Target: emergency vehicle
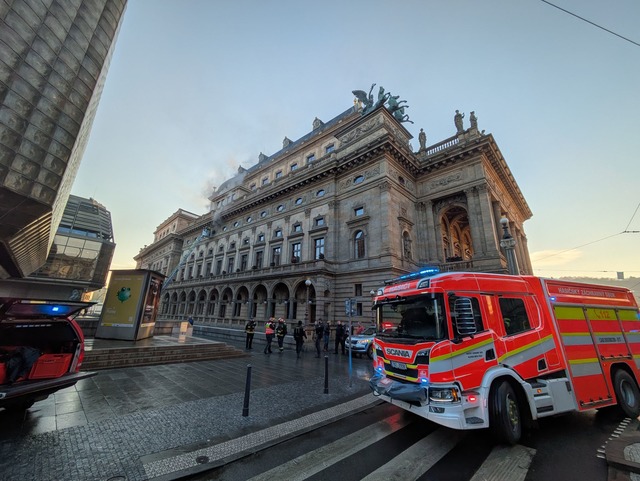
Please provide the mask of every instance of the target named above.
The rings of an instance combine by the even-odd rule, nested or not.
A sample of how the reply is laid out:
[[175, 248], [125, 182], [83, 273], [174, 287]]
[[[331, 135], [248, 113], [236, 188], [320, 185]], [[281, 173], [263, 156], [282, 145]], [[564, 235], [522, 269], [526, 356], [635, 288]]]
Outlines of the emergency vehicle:
[[640, 316], [634, 296], [628, 289], [523, 276], [465, 272], [440, 273], [435, 269], [425, 269], [387, 282], [374, 297], [378, 333], [375, 338], [374, 375], [369, 383], [374, 394], [413, 413], [453, 429], [490, 428], [499, 442], [514, 444], [521, 438], [522, 430], [540, 418], [572, 411], [582, 411], [616, 405], [630, 418], [640, 415], [640, 392], [638, 386], [640, 358]]

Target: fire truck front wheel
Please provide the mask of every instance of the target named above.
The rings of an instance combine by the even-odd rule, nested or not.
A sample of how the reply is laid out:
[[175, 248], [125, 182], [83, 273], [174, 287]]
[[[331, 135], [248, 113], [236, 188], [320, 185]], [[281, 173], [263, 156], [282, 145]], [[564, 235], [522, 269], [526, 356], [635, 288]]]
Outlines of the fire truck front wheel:
[[632, 418], [636, 418], [640, 413], [640, 392], [637, 383], [629, 373], [622, 369], [616, 371], [614, 378], [614, 389], [618, 406], [626, 416]]
[[503, 380], [492, 386], [489, 403], [490, 427], [492, 433], [497, 442], [513, 445], [519, 441], [522, 433], [522, 419], [517, 397], [513, 388], [508, 381]]

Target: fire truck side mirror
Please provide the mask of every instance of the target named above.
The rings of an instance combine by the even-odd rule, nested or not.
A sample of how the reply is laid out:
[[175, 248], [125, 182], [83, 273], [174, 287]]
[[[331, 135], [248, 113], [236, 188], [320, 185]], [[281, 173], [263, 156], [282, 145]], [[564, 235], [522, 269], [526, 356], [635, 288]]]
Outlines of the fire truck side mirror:
[[462, 297], [456, 297], [454, 303], [454, 321], [457, 332], [460, 336], [471, 335], [475, 334], [477, 332], [475, 320], [472, 303], [470, 298]]

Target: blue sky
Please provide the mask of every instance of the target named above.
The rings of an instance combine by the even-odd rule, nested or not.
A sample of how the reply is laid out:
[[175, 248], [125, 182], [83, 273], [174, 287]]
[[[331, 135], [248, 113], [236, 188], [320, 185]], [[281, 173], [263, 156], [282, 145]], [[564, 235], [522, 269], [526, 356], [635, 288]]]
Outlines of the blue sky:
[[[139, 249], [152, 242], [155, 228], [180, 207], [200, 215], [206, 213], [211, 186], [219, 185], [242, 167], [256, 164], [260, 151], [268, 155], [280, 150], [284, 136], [296, 140], [310, 131], [315, 116], [326, 122], [354, 104], [352, 89], [368, 90], [372, 82], [408, 101], [414, 150], [420, 128], [426, 131], [429, 145], [455, 134], [453, 115], [457, 108], [467, 116], [475, 110], [480, 129], [493, 134], [534, 215], [524, 226], [536, 275], [614, 277], [617, 271], [640, 278], [640, 233], [621, 233], [640, 229], [640, 133], [640, 47], [569, 15], [539, 0], [354, 0], [346, 1], [178, 0], [129, 0], [91, 136], [72, 193], [97, 199], [111, 211], [117, 246], [112, 269], [132, 268]], [[636, 0], [553, 0], [555, 4], [640, 44], [640, 3]]]

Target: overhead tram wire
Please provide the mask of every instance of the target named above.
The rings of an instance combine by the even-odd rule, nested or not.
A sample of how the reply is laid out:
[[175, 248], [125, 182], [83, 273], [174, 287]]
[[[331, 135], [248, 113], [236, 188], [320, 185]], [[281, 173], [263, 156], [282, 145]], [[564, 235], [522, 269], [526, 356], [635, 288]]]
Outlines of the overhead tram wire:
[[627, 233], [640, 233], [640, 231], [629, 231], [628, 228], [640, 208], [640, 202], [634, 212], [629, 222], [624, 230], [622, 231], [591, 242], [558, 252], [536, 260], [538, 261], [546, 259], [574, 250], [596, 243], [597, 243], [610, 238]]
[[593, 22], [586, 19], [563, 8], [560, 7], [546, 0], [540, 0], [540, 1], [558, 9], [581, 20], [588, 23], [609, 33], [618, 37], [635, 45], [640, 47], [640, 43], [638, 43], [632, 40], [614, 32]]

